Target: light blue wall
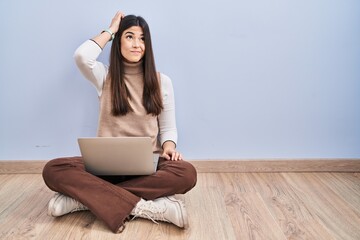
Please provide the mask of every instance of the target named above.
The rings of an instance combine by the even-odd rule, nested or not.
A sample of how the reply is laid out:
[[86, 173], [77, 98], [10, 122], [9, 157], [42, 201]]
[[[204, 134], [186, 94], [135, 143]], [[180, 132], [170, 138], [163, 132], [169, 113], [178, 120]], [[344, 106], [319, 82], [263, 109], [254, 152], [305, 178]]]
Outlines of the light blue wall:
[[[72, 56], [76, 47], [108, 26], [117, 9], [143, 16], [150, 24], [158, 69], [171, 77], [175, 88], [179, 137], [179, 147], [188, 159], [323, 158], [360, 158], [360, 0], [301, 0], [296, 1], [274, 0], [168, 1], [155, 0], [151, 1], [109, 1], [77, 0], [47, 1], [1, 0], [0, 5], [0, 160], [46, 159], [79, 154], [76, 138], [82, 136], [95, 136], [97, 124], [98, 104], [95, 90], [80, 74], [76, 68]], [[109, 45], [101, 57], [102, 61], [108, 62]]]

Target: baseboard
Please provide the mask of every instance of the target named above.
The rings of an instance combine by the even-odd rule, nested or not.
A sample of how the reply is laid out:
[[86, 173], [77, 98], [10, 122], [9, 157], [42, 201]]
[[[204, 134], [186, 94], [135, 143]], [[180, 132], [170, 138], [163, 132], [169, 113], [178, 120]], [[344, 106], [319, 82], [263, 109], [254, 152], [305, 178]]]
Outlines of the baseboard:
[[[289, 159], [285, 160], [194, 160], [190, 161], [195, 167], [199, 173], [233, 172], [360, 172], [360, 159]], [[43, 168], [47, 161], [37, 160], [2, 161], [0, 159], [0, 174], [37, 174], [41, 173]]]
[[243, 160], [225, 161], [221, 160], [217, 161], [190, 161], [196, 168], [198, 172], [269, 172], [339, 172], [360, 172], [360, 159], [291, 159], [282, 160]]
[[42, 160], [10, 160], [12, 161], [1, 160], [0, 163], [0, 174], [37, 174], [42, 173], [43, 168], [47, 162], [48, 161]]

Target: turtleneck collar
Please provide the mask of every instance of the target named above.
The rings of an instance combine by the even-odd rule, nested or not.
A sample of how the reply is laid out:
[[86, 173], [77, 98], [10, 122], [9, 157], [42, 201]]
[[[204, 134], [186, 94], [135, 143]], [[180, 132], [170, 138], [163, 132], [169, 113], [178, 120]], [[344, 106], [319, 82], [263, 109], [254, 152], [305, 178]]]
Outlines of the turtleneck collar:
[[139, 60], [141, 61], [135, 63], [123, 62], [124, 66], [124, 72], [125, 74], [129, 74], [133, 75], [143, 73], [143, 60]]

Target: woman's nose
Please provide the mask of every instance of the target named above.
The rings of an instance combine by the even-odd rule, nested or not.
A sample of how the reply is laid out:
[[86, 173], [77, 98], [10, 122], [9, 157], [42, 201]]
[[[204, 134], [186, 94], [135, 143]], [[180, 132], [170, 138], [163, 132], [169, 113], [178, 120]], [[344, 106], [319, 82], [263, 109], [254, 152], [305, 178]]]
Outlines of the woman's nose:
[[140, 45], [139, 44], [139, 40], [138, 39], [134, 39], [133, 43], [133, 47], [139, 47]]

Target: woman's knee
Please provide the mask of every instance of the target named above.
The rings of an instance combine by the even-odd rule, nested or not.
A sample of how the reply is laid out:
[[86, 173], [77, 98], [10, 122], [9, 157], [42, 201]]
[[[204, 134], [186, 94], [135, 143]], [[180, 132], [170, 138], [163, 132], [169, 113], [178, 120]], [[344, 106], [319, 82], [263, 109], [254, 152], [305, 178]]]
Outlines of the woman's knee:
[[43, 179], [46, 185], [51, 189], [55, 191], [56, 191], [54, 184], [55, 181], [56, 183], [55, 177], [56, 179], [56, 171], [57, 159], [53, 159], [55, 160], [49, 160], [51, 161], [47, 162], [43, 169], [42, 174]]
[[172, 183], [178, 185], [180, 191], [183, 193], [187, 192], [195, 186], [197, 181], [197, 174], [196, 170], [192, 164], [188, 162], [184, 161], [168, 161], [169, 166], [168, 171], [173, 173], [173, 180], [175, 181]]
[[176, 184], [177, 183], [178, 183], [190, 189], [195, 186], [197, 179], [197, 174], [196, 170], [192, 164], [186, 161], [173, 161], [165, 160], [160, 163], [159, 162], [160, 167], [159, 170], [163, 170], [167, 172], [172, 174], [172, 178]]
[[187, 186], [188, 186], [189, 190], [195, 186], [197, 181], [197, 172], [195, 168], [191, 163], [184, 161], [182, 161], [185, 170], [184, 171], [184, 177], [183, 182], [184, 180]]
[[66, 179], [66, 175], [65, 173], [67, 169], [74, 168], [75, 166], [74, 162], [75, 163], [79, 159], [73, 158], [56, 158], [58, 159], [49, 160], [51, 161], [47, 162], [43, 169], [42, 174], [45, 183], [50, 189], [54, 190], [61, 179]]

